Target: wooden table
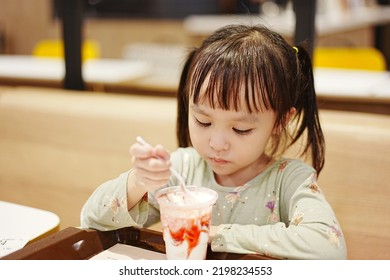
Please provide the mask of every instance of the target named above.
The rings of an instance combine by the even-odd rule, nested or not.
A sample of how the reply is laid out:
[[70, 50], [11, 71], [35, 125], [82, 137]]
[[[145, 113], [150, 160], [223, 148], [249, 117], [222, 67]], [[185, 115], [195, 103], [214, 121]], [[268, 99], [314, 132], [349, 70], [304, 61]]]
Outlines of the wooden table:
[[314, 72], [315, 85], [316, 89], [319, 108], [324, 109], [377, 113], [390, 115], [390, 72], [367, 71], [346, 69], [316, 68]]
[[[1, 259], [14, 260], [18, 259], [31, 260], [79, 260], [88, 259], [118, 243], [130, 245], [160, 253], [165, 253], [165, 245], [162, 237], [162, 233], [148, 229], [140, 229], [132, 227], [122, 228], [117, 230], [107, 231], [100, 231], [89, 229], [84, 229], [69, 227], [44, 239], [28, 245], [22, 249], [4, 257]], [[261, 255], [226, 253], [220, 253], [212, 252], [209, 246], [206, 259], [225, 260], [232, 259], [247, 260], [266, 260], [271, 258]]]
[[[371, 71], [347, 69], [325, 68], [314, 68], [314, 75], [315, 85], [319, 108], [324, 109], [361, 112], [376, 113], [390, 115], [390, 72]], [[175, 97], [179, 81], [177, 71], [173, 71], [171, 75], [167, 73], [162, 77], [152, 72], [150, 76], [117, 84], [112, 84], [110, 88], [112, 92], [125, 92], [129, 93], [134, 92], [141, 93], [147, 95], [153, 95]]]
[[[345, 69], [314, 68], [314, 76], [319, 108], [326, 109], [378, 113], [390, 115], [390, 72], [369, 71]], [[152, 62], [146, 62], [130, 60], [106, 60], [102, 59], [87, 61], [84, 67], [86, 84], [89, 90], [113, 93], [121, 93], [172, 97], [176, 97], [180, 74], [179, 65], [167, 67], [162, 71], [161, 67], [157, 70], [150, 66]], [[31, 56], [0, 56], [0, 85], [29, 85], [62, 88], [62, 61], [50, 59], [37, 59]]]
[[[49, 58], [37, 57], [29, 55], [0, 55], [0, 85], [15, 85], [34, 86], [55, 87], [59, 88], [63, 87], [63, 81], [65, 73], [65, 63], [63, 59], [57, 58]], [[149, 63], [142, 61], [133, 61], [121, 59], [91, 59], [84, 62], [82, 67], [83, 77], [87, 88], [91, 90], [104, 91], [105, 87], [113, 84], [117, 85], [141, 78], [150, 74], [151, 67]]]

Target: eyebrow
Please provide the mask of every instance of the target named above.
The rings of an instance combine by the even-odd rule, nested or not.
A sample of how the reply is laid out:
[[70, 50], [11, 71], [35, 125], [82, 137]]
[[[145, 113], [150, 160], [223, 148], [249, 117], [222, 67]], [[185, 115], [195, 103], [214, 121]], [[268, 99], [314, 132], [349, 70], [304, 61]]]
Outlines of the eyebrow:
[[[259, 121], [258, 117], [254, 115], [250, 114], [243, 114], [237, 118], [236, 118], [232, 121], [239, 122], [243, 122], [254, 123]], [[193, 104], [189, 106], [192, 110], [199, 114], [206, 115], [204, 116], [210, 117], [210, 115], [201, 108], [194, 104]]]

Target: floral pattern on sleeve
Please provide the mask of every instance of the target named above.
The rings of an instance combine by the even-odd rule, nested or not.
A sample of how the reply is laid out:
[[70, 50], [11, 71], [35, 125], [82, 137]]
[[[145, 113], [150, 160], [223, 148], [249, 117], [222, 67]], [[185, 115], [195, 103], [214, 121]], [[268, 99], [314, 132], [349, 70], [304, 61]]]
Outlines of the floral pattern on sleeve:
[[[269, 196], [270, 197], [272, 198], [266, 203], [265, 207], [269, 210], [270, 210], [270, 213], [267, 220], [269, 224], [270, 223], [273, 224], [279, 222], [279, 215], [277, 212], [277, 204], [278, 198], [275, 192], [273, 190], [272, 195], [270, 193]], [[289, 160], [284, 160], [279, 164], [278, 171], [279, 172], [283, 172], [288, 164], [289, 162]]]
[[116, 222], [119, 223], [118, 216], [118, 214], [121, 209], [123, 212], [127, 208], [127, 204], [124, 197], [120, 198], [116, 197], [110, 197], [112, 198], [108, 198], [108, 203], [104, 204], [103, 207], [108, 207], [110, 211], [111, 215], [111, 218], [112, 222]]
[[[118, 197], [114, 196], [106, 199], [109, 201], [102, 206], [109, 209], [110, 214], [111, 212], [111, 221], [114, 222], [119, 223], [119, 220], [120, 212], [128, 212], [127, 208], [127, 204], [126, 197]], [[148, 195], [149, 194], [145, 193], [141, 200], [147, 202], [148, 200]]]
[[[335, 245], [340, 248], [340, 241], [343, 237], [342, 232], [338, 223], [334, 220], [333, 221], [333, 225], [329, 226], [326, 233], [327, 233], [328, 239], [330, 243]], [[315, 173], [313, 173], [310, 178], [309, 177], [310, 182], [307, 187], [310, 192], [316, 195], [320, 194], [321, 192], [320, 188], [318, 185], [317, 181], [317, 177]], [[298, 226], [302, 221], [304, 214], [305, 213], [299, 212], [295, 212], [291, 224]]]
[[338, 224], [336, 221], [333, 221], [333, 225], [329, 227], [329, 228], [327, 232], [329, 241], [333, 244], [335, 244], [338, 248], [340, 245], [340, 240], [342, 237], [342, 233]]
[[267, 221], [270, 223], [276, 223], [279, 221], [279, 217], [277, 212], [276, 209], [277, 197], [274, 191], [272, 194], [273, 195], [269, 195], [273, 198], [266, 203], [265, 207], [269, 209], [271, 212], [268, 217]]
[[300, 212], [295, 212], [293, 218], [290, 223], [291, 224], [297, 226], [302, 222], [304, 215], [304, 213]]
[[322, 192], [321, 191], [317, 183], [317, 177], [315, 173], [313, 173], [309, 179], [311, 181], [309, 185], [308, 186], [309, 190], [314, 194], [318, 194]]

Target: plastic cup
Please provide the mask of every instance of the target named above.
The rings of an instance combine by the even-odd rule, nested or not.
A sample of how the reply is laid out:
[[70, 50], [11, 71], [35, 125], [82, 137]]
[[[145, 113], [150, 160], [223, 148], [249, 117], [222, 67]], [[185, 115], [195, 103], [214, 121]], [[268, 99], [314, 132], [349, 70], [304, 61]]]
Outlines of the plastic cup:
[[166, 255], [168, 260], [184, 260], [188, 259], [195, 260], [202, 260], [206, 258], [209, 235], [212, 207], [219, 195], [216, 192], [208, 188], [193, 186], [187, 186], [193, 193], [197, 199], [185, 197], [184, 193], [180, 186], [174, 186], [161, 189], [156, 192], [156, 198], [160, 206], [160, 215], [164, 240], [166, 247]]

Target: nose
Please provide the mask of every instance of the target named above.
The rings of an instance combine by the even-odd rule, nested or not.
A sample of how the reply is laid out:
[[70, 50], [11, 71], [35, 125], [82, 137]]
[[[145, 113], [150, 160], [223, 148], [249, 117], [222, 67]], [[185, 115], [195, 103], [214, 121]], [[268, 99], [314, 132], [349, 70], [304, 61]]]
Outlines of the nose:
[[209, 142], [209, 146], [214, 150], [219, 152], [220, 151], [228, 150], [229, 149], [229, 145], [228, 141], [224, 135], [220, 133], [219, 133], [211, 136]]

